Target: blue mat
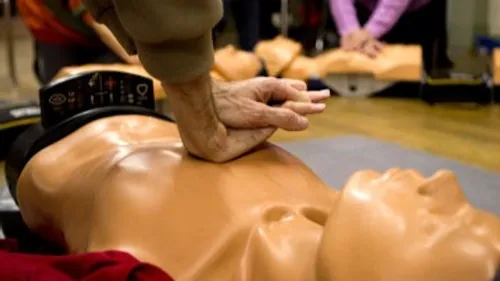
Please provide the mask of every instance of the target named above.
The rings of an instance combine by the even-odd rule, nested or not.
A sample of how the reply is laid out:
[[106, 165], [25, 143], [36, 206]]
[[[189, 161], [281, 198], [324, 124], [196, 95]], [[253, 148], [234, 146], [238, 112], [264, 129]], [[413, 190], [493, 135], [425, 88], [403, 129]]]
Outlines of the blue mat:
[[439, 169], [448, 169], [455, 172], [466, 195], [474, 206], [491, 212], [500, 215], [500, 174], [481, 169], [452, 160], [436, 156], [423, 152], [404, 148], [395, 144], [357, 136], [347, 136], [324, 139], [285, 143], [279, 145], [301, 159], [316, 172], [316, 174], [328, 184], [339, 189], [355, 171], [366, 169], [372, 169], [382, 172], [395, 167], [418, 170], [426, 176], [430, 176]]

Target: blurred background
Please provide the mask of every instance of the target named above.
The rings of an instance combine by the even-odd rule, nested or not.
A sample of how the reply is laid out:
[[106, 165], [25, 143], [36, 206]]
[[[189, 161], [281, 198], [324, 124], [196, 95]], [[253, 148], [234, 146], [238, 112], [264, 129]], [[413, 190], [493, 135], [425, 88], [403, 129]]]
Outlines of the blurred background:
[[[309, 130], [297, 133], [279, 132], [273, 137], [273, 141], [285, 141], [309, 139], [355, 134], [393, 142], [404, 146], [421, 150], [500, 172], [500, 110], [494, 100], [488, 100], [487, 104], [477, 105], [448, 104], [431, 105], [418, 99], [401, 99], [393, 98], [352, 100], [335, 97], [328, 104], [325, 114], [311, 117], [311, 125]], [[259, 41], [272, 39], [282, 33], [302, 45], [305, 55], [312, 56], [339, 46], [341, 40], [329, 1], [317, 0], [224, 0], [225, 18], [213, 29], [216, 49], [232, 44], [237, 48], [251, 52]], [[427, 24], [427, 19], [431, 19], [430, 28], [436, 31], [436, 49], [440, 49], [443, 58], [437, 68], [443, 68], [448, 72], [461, 73], [465, 77], [476, 77], [490, 72], [492, 50], [500, 44], [500, 0], [431, 0], [432, 6], [426, 10], [431, 15], [410, 24]], [[43, 84], [36, 72], [35, 45], [32, 34], [21, 17], [14, 0], [1, 0], [0, 53], [0, 92], [6, 101], [12, 97], [13, 83], [16, 89], [15, 97], [36, 98], [38, 88]], [[458, 90], [473, 98], [486, 89], [484, 85], [470, 88], [459, 86]], [[53, 64], [60, 58], [56, 51], [46, 61], [45, 66]], [[395, 90], [396, 95], [411, 96], [412, 91], [403, 89]], [[11, 14], [5, 11], [5, 4], [10, 4]], [[355, 2], [377, 3], [377, 1], [359, 1]], [[453, 97], [456, 92], [452, 89], [449, 95]], [[10, 43], [13, 47], [11, 52], [7, 51]], [[15, 76], [8, 71], [15, 70]], [[130, 59], [131, 64], [137, 63]]]
[[[441, 14], [446, 25], [449, 57], [454, 63], [454, 69], [463, 72], [476, 72], [484, 70], [489, 58], [480, 55], [481, 47], [490, 48], [496, 44], [495, 39], [500, 37], [500, 18], [497, 11], [500, 11], [500, 0], [444, 0], [446, 8]], [[226, 13], [223, 21], [216, 27], [217, 39], [216, 46], [223, 46], [230, 43], [239, 46], [243, 49], [250, 49], [253, 45], [252, 40], [271, 39], [281, 32], [283, 25], [280, 10], [283, 1], [277, 0], [225, 0]], [[317, 0], [289, 0], [288, 5], [289, 12], [288, 21], [288, 36], [302, 43], [308, 53], [313, 55], [318, 40], [325, 42], [323, 48], [338, 46], [339, 40], [336, 29], [327, 1]], [[15, 0], [1, 0], [0, 12], [2, 19], [1, 23], [0, 66], [0, 90], [8, 88], [9, 83], [7, 43], [8, 29], [11, 28], [15, 47], [14, 51], [16, 72], [21, 86], [31, 88], [37, 88], [38, 84], [32, 72], [33, 54], [33, 42], [29, 32], [19, 15]], [[250, 21], [255, 22], [239, 24], [241, 26], [247, 25], [247, 33], [255, 33], [246, 36], [251, 38], [239, 40], [237, 23]], [[6, 19], [5, 4], [10, 1], [12, 16], [11, 23]], [[258, 25], [258, 32], [250, 30]], [[255, 5], [249, 5], [250, 2], [259, 2]]]

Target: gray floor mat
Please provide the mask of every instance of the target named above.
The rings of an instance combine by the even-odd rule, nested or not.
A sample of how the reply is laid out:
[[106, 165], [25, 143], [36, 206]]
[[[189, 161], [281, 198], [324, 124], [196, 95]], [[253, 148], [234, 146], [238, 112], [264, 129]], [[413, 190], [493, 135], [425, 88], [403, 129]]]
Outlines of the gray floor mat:
[[395, 144], [358, 136], [345, 136], [333, 138], [285, 143], [279, 145], [301, 159], [308, 165], [328, 184], [337, 188], [341, 188], [348, 178], [355, 172], [362, 169], [373, 169], [381, 172], [394, 167], [417, 169], [426, 176], [430, 176], [439, 169], [448, 169], [455, 172], [467, 197], [475, 206], [500, 215], [500, 174], [491, 172], [452, 160], [436, 156], [423, 152], [404, 148]]

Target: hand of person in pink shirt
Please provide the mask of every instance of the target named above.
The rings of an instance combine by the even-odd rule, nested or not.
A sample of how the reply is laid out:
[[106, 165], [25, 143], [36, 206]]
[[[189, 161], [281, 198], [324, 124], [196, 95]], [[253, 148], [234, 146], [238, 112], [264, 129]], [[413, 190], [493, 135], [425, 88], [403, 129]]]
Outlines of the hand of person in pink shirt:
[[345, 35], [341, 39], [341, 45], [342, 49], [349, 51], [356, 51], [361, 52], [371, 57], [374, 57], [382, 50], [383, 44], [371, 35], [368, 30], [361, 28], [353, 31]]

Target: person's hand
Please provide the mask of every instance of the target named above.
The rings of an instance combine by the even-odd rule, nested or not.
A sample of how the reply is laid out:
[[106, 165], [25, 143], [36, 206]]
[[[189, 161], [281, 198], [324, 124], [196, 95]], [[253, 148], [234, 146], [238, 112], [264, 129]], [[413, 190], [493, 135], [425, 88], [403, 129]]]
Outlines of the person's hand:
[[366, 44], [368, 41], [372, 39], [371, 35], [367, 30], [363, 29], [357, 29], [347, 34], [341, 38], [341, 48], [348, 51], [352, 51], [361, 50], [362, 46]]
[[383, 48], [383, 43], [375, 39], [370, 39], [372, 40], [367, 41], [358, 51], [372, 58], [376, 57], [382, 50]]
[[330, 96], [329, 90], [319, 91], [307, 91], [307, 86], [303, 81], [288, 79], [281, 79], [260, 77], [239, 82], [225, 83], [219, 83], [214, 92], [214, 98], [215, 106], [220, 121], [226, 126], [230, 128], [239, 129], [279, 128], [289, 131], [296, 131], [305, 130], [308, 126], [308, 120], [306, 115], [320, 113], [325, 109], [325, 104], [321, 102]]
[[380, 41], [375, 38], [365, 29], [358, 29], [348, 34], [341, 39], [341, 45], [342, 49], [349, 51], [357, 51], [366, 55], [373, 58], [377, 56], [381, 51], [384, 45]]
[[220, 163], [236, 158], [263, 143], [279, 128], [291, 131], [305, 130], [308, 126], [306, 115], [323, 112], [325, 105], [321, 101], [329, 97], [329, 91], [307, 91], [305, 83], [301, 81], [271, 78], [258, 78], [237, 82], [226, 83], [213, 82], [210, 95], [204, 96], [207, 91], [205, 87], [207, 78], [202, 78], [185, 86], [163, 85], [169, 93], [171, 104], [183, 143], [188, 152], [203, 159]]
[[325, 108], [325, 104], [321, 102], [330, 96], [329, 90], [321, 91], [307, 91], [307, 86], [303, 81], [271, 78], [257, 78], [249, 80], [219, 85], [219, 89], [214, 91], [214, 104], [221, 125], [218, 137], [213, 144], [217, 149], [211, 160], [217, 162], [224, 162], [242, 155], [266, 141], [277, 129], [283, 129], [289, 131], [298, 131], [307, 129], [308, 125], [307, 115], [321, 113]]

